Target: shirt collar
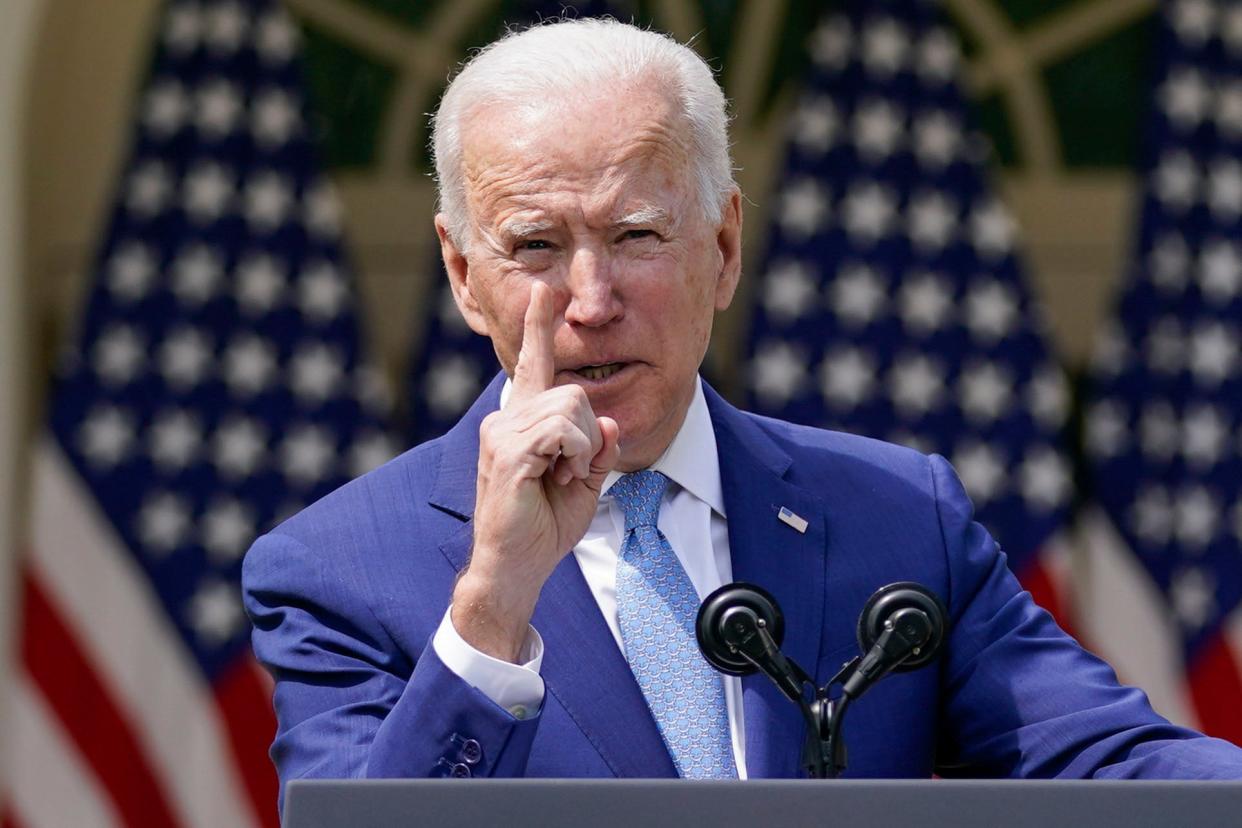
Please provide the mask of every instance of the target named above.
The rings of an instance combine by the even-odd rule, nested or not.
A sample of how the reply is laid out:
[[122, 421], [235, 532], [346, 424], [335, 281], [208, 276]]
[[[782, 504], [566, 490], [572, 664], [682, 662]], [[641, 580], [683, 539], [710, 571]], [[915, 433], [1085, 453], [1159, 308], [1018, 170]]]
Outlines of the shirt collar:
[[[695, 383], [695, 392], [680, 429], [662, 456], [651, 465], [650, 469], [661, 473], [710, 507], [722, 517], [726, 517], [719, 468], [719, 462], [714, 431], [700, 380]], [[606, 496], [612, 485], [623, 475], [614, 470], [605, 479], [602, 493]], [[510, 395], [511, 381], [507, 377], [501, 392], [500, 404], [503, 409]]]

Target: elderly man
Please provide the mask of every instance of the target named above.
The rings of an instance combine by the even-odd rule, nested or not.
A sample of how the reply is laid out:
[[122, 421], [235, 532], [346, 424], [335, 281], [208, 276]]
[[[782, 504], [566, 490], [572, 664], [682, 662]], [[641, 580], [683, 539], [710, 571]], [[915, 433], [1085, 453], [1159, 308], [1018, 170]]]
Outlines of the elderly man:
[[435, 221], [456, 303], [472, 329], [491, 338], [504, 370], [452, 431], [341, 489], [259, 539], [246, 559], [244, 577], [257, 654], [274, 674], [280, 728], [272, 752], [282, 777], [441, 776], [675, 776], [721, 778], [798, 775], [802, 733], [800, 714], [764, 677], [721, 678], [696, 653], [692, 624], [700, 597], [733, 579], [755, 582], [775, 594], [786, 612], [786, 651], [822, 683], [855, 651], [854, 620], [871, 591], [894, 580], [922, 581], [946, 600], [953, 631], [935, 667], [887, 680], [856, 705], [846, 728], [853, 776], [1242, 776], [1236, 749], [1168, 724], [1057, 628], [1017, 585], [946, 462], [890, 445], [752, 416], [730, 407], [698, 378], [716, 312], [729, 306], [740, 276], [741, 200], [730, 173], [724, 99], [705, 63], [669, 38], [614, 22], [587, 20], [542, 26], [503, 38], [472, 60], [449, 86], [436, 117], [434, 138], [443, 209]]

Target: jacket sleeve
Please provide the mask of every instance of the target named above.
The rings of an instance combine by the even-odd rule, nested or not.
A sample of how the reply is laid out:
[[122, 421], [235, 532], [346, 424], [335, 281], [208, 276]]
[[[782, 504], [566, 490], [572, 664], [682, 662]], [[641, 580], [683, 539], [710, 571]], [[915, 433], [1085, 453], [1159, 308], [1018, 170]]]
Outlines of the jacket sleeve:
[[950, 582], [948, 602], [952, 628], [942, 673], [944, 707], [937, 762], [940, 775], [1054, 778], [1133, 778], [1242, 779], [1242, 748], [1173, 725], [1155, 713], [1140, 689], [1122, 686], [1109, 666], [1080, 647], [1018, 584], [995, 540], [973, 519], [971, 503], [952, 469], [942, 457], [932, 457], [932, 471]]
[[248, 552], [243, 565], [244, 604], [253, 625], [253, 650], [276, 681], [274, 700], [279, 728], [270, 753], [280, 775], [282, 804], [285, 783], [296, 778], [426, 777], [456, 775], [487, 776], [522, 776], [539, 720], [538, 711], [521, 721], [445, 667], [437, 657], [430, 636], [416, 659], [402, 652], [366, 602], [365, 581], [338, 560], [319, 555], [295, 538], [275, 532], [261, 537]]

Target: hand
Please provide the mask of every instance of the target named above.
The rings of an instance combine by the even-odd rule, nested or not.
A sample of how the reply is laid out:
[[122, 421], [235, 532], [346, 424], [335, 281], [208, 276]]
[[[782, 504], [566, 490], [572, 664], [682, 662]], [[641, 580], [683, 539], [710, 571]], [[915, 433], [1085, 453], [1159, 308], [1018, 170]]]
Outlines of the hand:
[[459, 634], [474, 647], [494, 657], [515, 662], [522, 645], [541, 587], [562, 558], [580, 541], [593, 519], [605, 476], [619, 462], [619, 428], [612, 418], [595, 416], [585, 391], [577, 385], [554, 386], [554, 315], [550, 288], [538, 281], [532, 287], [524, 324], [523, 339], [507, 405], [485, 418], [481, 426], [472, 558], [454, 590], [452, 620]]

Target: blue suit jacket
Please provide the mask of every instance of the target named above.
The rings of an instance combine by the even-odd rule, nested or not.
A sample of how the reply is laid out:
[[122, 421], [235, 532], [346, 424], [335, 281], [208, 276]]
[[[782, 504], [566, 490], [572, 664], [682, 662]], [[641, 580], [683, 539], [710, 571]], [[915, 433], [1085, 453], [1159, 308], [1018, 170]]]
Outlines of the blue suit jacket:
[[[994, 540], [973, 520], [968, 498], [945, 460], [864, 438], [802, 427], [741, 412], [705, 389], [718, 446], [734, 578], [764, 585], [787, 613], [784, 650], [823, 684], [856, 650], [856, 618], [871, 592], [892, 581], [917, 580], [940, 594], [950, 611], [952, 631], [942, 658], [928, 669], [887, 678], [852, 707], [844, 730], [849, 750], [849, 777], [1001, 776], [1056, 777], [1242, 777], [1242, 750], [1171, 725], [1151, 711], [1141, 691], [1119, 686], [1111, 669], [1076, 646], [1017, 584]], [[497, 378], [453, 430], [331, 494], [258, 540], [244, 561], [244, 590], [258, 657], [275, 675], [279, 731], [271, 752], [283, 782], [300, 777], [420, 777], [440, 775], [460, 759], [465, 738], [483, 746], [474, 775], [568, 777], [661, 777], [676, 772], [642, 696], [572, 555], [566, 555], [544, 588], [532, 622], [545, 640], [545, 701], [538, 716], [518, 721], [444, 667], [429, 644], [470, 550], [480, 420], [497, 406], [502, 378]], [[797, 777], [804, 728], [798, 710], [763, 676], [743, 678], [747, 764], [750, 777]], [[801, 534], [775, 517], [782, 505], [808, 520]]]

